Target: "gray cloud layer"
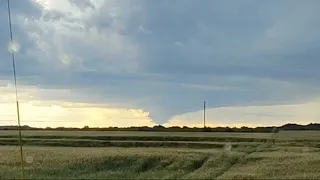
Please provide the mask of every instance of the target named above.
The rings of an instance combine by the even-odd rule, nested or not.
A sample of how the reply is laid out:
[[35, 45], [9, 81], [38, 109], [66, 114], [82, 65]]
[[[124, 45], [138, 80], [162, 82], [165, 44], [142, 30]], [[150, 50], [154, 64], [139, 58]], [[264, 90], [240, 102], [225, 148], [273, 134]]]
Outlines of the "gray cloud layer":
[[[27, 1], [11, 0], [14, 16], [14, 33], [21, 46], [21, 50], [17, 57], [18, 61], [18, 73], [21, 83], [47, 88], [60, 88], [73, 89], [78, 95], [74, 97], [60, 97], [56, 95], [46, 95], [47, 98], [63, 98], [75, 101], [106, 102], [125, 107], [140, 107], [151, 112], [151, 116], [161, 124], [174, 115], [200, 109], [203, 100], [208, 100], [210, 107], [271, 103], [275, 104], [319, 98], [319, 72], [320, 22], [319, 1], [304, 1], [292, 0], [259, 2], [251, 0], [237, 1], [233, 0], [221, 1], [204, 0], [198, 1], [191, 0], [157, 1], [138, 0], [132, 1], [120, 1], [76, 0], [72, 1], [56, 0], [51, 3], [69, 3], [70, 11], [55, 9], [43, 10], [40, 5]], [[8, 35], [5, 2], [1, 2], [0, 26], [3, 31], [0, 36], [1, 49], [0, 74], [3, 79], [9, 79], [12, 72], [7, 49]]]

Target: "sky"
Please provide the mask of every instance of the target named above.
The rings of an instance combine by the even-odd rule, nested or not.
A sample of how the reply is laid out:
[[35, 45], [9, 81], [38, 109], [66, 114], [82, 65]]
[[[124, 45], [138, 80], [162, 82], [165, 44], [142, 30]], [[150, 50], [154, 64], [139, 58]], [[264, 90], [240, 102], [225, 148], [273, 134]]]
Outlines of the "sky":
[[207, 126], [270, 126], [291, 123], [307, 124], [320, 122], [320, 114], [317, 110], [320, 104], [320, 58], [320, 21], [319, 0], [313, 0], [271, 0], [267, 1], [247, 0], [161, 0], [10, 0], [12, 17], [13, 42], [10, 41], [6, 1], [0, 1], [0, 27], [2, 31], [0, 35], [0, 125], [16, 125], [15, 93], [13, 83], [11, 53], [15, 55], [17, 72], [18, 96], [21, 108], [21, 120], [23, 124], [39, 127], [57, 127], [62, 126], [73, 127], [144, 126], [153, 126], [159, 124], [167, 126], [202, 126], [203, 112], [203, 101], [206, 101], [206, 112]]

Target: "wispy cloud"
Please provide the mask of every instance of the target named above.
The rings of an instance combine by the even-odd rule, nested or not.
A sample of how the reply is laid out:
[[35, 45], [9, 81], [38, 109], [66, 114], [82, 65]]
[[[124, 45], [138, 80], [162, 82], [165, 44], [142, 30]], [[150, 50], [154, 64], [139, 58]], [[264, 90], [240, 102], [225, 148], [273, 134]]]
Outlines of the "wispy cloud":
[[139, 31], [140, 30], [145, 33], [151, 33], [153, 32], [140, 25], [139, 27]]
[[177, 41], [173, 43], [178, 46], [183, 47], [185, 45], [181, 42]]

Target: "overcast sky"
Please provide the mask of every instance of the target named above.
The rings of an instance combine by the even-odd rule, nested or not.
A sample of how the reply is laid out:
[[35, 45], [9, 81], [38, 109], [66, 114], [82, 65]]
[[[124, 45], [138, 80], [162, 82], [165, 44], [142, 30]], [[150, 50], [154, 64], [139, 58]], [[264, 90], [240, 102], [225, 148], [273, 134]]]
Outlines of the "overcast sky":
[[[22, 122], [36, 126], [121, 126], [162, 124], [167, 125], [201, 125], [203, 100], [207, 101], [207, 118], [209, 124], [234, 126], [247, 125], [279, 125], [289, 122], [300, 123], [319, 122], [320, 114], [318, 112], [320, 92], [320, 10], [320, 0], [272, 0], [266, 1], [248, 0], [105, 0], [11, 0], [12, 18], [18, 81], [19, 97], [21, 101]], [[12, 86], [12, 76], [11, 55], [8, 50], [9, 32], [6, 1], [0, 1], [0, 8], [0, 99], [0, 120], [5, 124], [15, 124], [14, 93]]]

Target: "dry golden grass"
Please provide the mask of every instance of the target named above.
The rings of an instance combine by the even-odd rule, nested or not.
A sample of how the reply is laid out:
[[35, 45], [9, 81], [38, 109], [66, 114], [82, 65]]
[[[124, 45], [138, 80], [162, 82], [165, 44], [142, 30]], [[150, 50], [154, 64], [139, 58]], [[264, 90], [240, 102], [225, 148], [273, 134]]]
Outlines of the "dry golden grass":
[[[320, 179], [318, 171], [320, 167], [320, 153], [319, 145], [320, 137], [317, 132], [282, 132], [278, 134], [276, 143], [261, 141], [269, 138], [273, 134], [264, 133], [180, 133], [138, 132], [66, 132], [24, 131], [24, 153], [26, 178], [31, 179], [244, 179]], [[15, 146], [7, 146], [11, 143], [15, 145], [19, 142], [16, 140], [17, 131], [0, 131], [0, 144], [5, 145], [0, 147], [0, 179], [16, 179], [20, 177], [20, 169], [19, 148]], [[117, 148], [113, 146], [122, 146]]]
[[[30, 179], [102, 179], [191, 179], [297, 179], [320, 179], [320, 174], [317, 169], [320, 169], [320, 154], [314, 151], [308, 152], [303, 149], [291, 148], [274, 147], [271, 153], [271, 147], [256, 148], [250, 152], [238, 152], [234, 150], [217, 149], [213, 150], [209, 149], [202, 149], [196, 150], [192, 149], [158, 148], [79, 148], [57, 147], [25, 147], [24, 156], [29, 163], [26, 163], [26, 176]], [[11, 146], [0, 147], [1, 158], [0, 175], [0, 179], [6, 179], [19, 178], [20, 174], [19, 163], [19, 148]]]

